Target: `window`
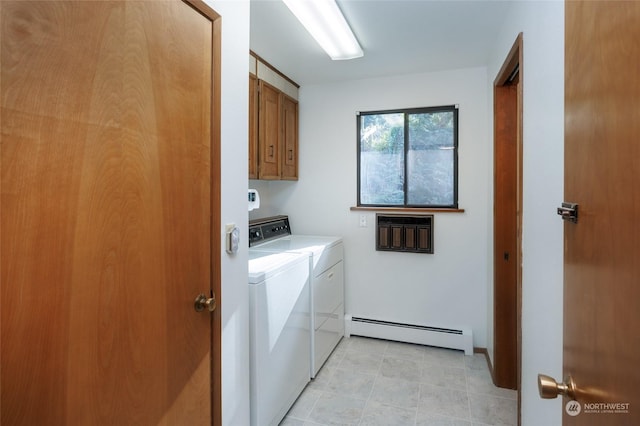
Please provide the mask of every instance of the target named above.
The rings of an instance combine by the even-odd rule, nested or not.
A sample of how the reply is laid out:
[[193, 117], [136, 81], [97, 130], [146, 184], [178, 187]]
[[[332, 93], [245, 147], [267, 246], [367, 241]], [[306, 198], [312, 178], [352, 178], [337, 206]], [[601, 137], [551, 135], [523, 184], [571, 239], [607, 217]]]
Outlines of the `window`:
[[358, 141], [358, 206], [437, 208], [457, 208], [457, 159], [458, 137], [458, 110], [456, 106], [437, 107], [367, 112], [360, 112], [357, 117]]

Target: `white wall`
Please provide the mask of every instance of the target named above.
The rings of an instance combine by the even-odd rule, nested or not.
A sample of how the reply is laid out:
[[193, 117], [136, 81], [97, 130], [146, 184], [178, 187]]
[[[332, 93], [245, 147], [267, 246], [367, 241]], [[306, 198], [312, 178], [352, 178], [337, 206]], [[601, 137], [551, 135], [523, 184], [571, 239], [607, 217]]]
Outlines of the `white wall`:
[[[300, 88], [300, 176], [298, 182], [250, 182], [260, 190], [265, 206], [251, 216], [258, 217], [275, 214], [289, 214], [294, 233], [334, 235], [343, 235], [345, 248], [346, 312], [354, 315], [396, 321], [429, 325], [468, 326], [474, 330], [474, 346], [486, 347], [488, 253], [486, 249], [487, 233], [487, 216], [492, 209], [487, 194], [489, 185], [491, 149], [488, 137], [489, 118], [485, 67], [452, 71], [309, 86]], [[357, 170], [356, 111], [447, 105], [459, 104], [459, 205], [466, 213], [435, 213], [434, 235], [435, 255], [375, 251], [375, 212], [349, 211], [356, 204]], [[358, 226], [360, 214], [366, 216], [368, 225], [365, 229]]]
[[[522, 335], [522, 426], [561, 425], [561, 400], [543, 400], [538, 397], [537, 374], [544, 373], [562, 379], [562, 343], [563, 277], [562, 222], [554, 212], [563, 200], [563, 152], [564, 47], [564, 3], [560, 1], [519, 1], [511, 3], [511, 9], [496, 44], [488, 71], [488, 87], [492, 94], [492, 83], [519, 32], [523, 32], [523, 80], [523, 242]], [[489, 333], [491, 347], [493, 333]], [[492, 303], [491, 293], [488, 300]]]
[[[235, 222], [243, 231], [241, 238], [246, 238], [248, 171], [247, 167], [248, 145], [248, 98], [249, 2], [238, 0], [230, 1], [206, 0], [213, 9], [222, 16], [222, 52], [221, 131], [222, 187], [221, 200], [222, 236], [226, 224]], [[225, 252], [223, 241], [219, 241], [222, 247], [222, 292], [219, 296], [223, 330], [222, 341], [222, 416], [224, 425], [249, 425], [249, 365], [248, 286], [247, 282], [248, 270], [247, 248], [242, 243], [240, 252], [232, 256]]]

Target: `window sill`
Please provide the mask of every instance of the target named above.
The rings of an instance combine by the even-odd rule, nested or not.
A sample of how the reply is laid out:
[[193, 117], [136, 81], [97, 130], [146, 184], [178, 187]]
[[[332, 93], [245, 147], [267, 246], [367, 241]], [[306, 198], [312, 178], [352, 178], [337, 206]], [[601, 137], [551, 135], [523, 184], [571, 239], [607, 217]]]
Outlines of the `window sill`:
[[416, 214], [423, 213], [464, 213], [466, 210], [458, 208], [457, 209], [449, 208], [413, 208], [391, 207], [365, 207], [353, 206], [349, 208], [352, 211], [370, 211], [393, 212], [400, 212], [404, 213], [408, 212]]

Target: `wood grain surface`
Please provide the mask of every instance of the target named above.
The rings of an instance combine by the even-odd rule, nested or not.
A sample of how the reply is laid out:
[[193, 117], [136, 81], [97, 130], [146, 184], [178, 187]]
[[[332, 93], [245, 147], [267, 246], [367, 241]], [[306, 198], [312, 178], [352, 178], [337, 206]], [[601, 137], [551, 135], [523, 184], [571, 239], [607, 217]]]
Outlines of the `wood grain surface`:
[[[565, 201], [579, 204], [578, 223], [564, 223], [564, 374], [572, 374], [578, 389], [577, 400], [583, 404], [583, 412], [575, 417], [564, 414], [563, 425], [601, 425], [616, 426], [640, 424], [640, 371], [637, 367], [640, 360], [640, 222], [640, 193], [637, 186], [640, 181], [640, 80], [637, 75], [640, 64], [640, 2], [616, 1], [572, 1], [565, 4]], [[628, 403], [628, 413], [588, 413], [587, 403]]]
[[212, 23], [191, 6], [179, 1], [143, 2], [1, 2], [1, 186], [2, 405], [1, 424], [71, 424], [211, 424], [211, 317], [192, 310], [196, 294], [212, 292], [212, 237], [219, 229], [212, 230], [212, 181], [212, 155], [212, 90]]

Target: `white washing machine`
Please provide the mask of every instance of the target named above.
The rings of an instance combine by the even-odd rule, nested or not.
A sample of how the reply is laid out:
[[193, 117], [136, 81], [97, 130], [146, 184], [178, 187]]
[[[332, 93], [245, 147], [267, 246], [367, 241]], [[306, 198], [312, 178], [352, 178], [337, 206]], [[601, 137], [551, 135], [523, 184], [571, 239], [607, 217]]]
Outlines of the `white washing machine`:
[[250, 417], [252, 426], [278, 425], [310, 380], [310, 285], [308, 255], [290, 252], [262, 252], [249, 250], [250, 347]]
[[313, 379], [333, 350], [344, 335], [344, 292], [343, 247], [342, 238], [334, 236], [313, 236], [292, 234], [287, 215], [268, 218], [251, 221], [249, 231], [250, 251], [269, 251], [275, 253], [289, 252], [294, 253], [306, 253], [309, 257], [309, 270], [311, 290], [311, 325], [311, 367], [310, 374]]

